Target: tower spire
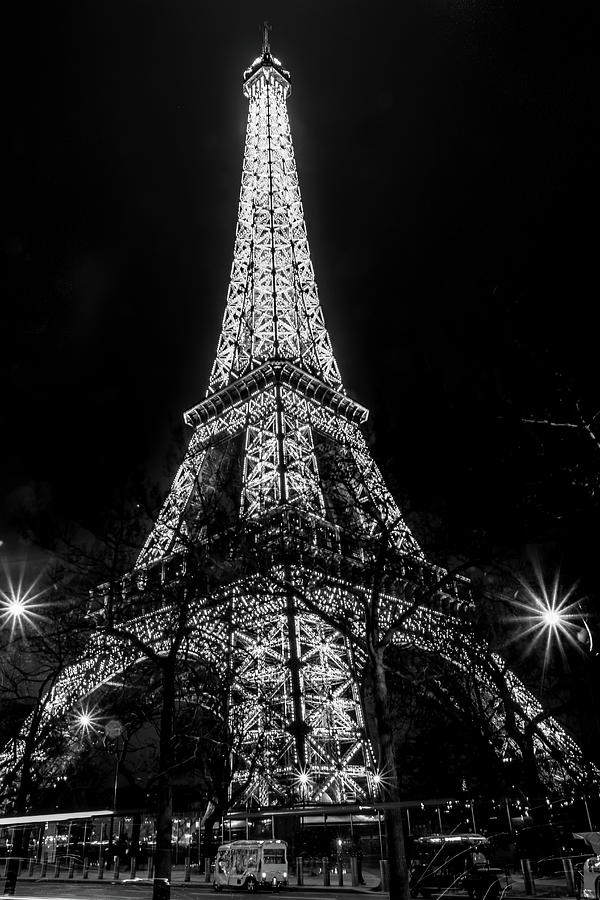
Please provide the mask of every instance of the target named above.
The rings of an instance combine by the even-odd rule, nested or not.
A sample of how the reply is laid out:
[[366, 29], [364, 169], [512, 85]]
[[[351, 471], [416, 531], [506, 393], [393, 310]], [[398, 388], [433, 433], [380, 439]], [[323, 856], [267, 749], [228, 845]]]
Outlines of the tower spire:
[[269, 38], [272, 27], [266, 20], [262, 27], [263, 38], [262, 53], [263, 58], [270, 56], [270, 43]]
[[249, 107], [234, 255], [223, 324], [209, 386], [209, 395], [271, 360], [287, 360], [330, 387], [343, 393], [342, 381], [326, 328], [311, 260], [286, 103], [290, 90], [290, 75], [281, 62], [270, 54], [269, 27], [265, 22], [263, 34], [263, 53], [244, 73], [243, 92], [249, 102]]

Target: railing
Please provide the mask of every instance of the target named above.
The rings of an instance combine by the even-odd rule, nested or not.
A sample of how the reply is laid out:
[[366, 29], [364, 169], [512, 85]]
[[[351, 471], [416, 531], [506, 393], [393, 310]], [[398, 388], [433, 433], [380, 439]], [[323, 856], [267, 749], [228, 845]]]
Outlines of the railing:
[[[138, 861], [135, 857], [120, 858], [116, 855], [111, 859], [91, 860], [87, 857], [61, 855], [51, 859], [46, 858], [39, 860], [35, 857], [18, 857], [17, 877], [18, 881], [29, 880], [38, 881], [42, 879], [49, 881], [56, 879], [60, 881], [102, 880], [106, 879], [115, 880], [137, 876], [151, 878], [154, 874], [153, 856], [144, 857]], [[190, 881], [203, 882], [207, 880], [206, 875], [210, 876], [210, 860], [200, 863], [192, 863], [189, 855], [181, 857], [182, 861], [171, 868], [171, 883], [181, 882], [185, 883]], [[16, 858], [10, 857], [0, 857], [0, 878], [6, 879], [9, 873], [10, 863]]]
[[[362, 885], [373, 890], [379, 886], [386, 873], [387, 861], [375, 855], [356, 856], [344, 852], [339, 855], [321, 857], [317, 856], [299, 855], [289, 860], [288, 884], [295, 886], [308, 885], [329, 887]], [[33, 857], [20, 857], [17, 878], [18, 882], [45, 881], [118, 880], [137, 877], [150, 879], [155, 875], [152, 856], [139, 866], [134, 858], [103, 860], [102, 868], [84, 858], [69, 856], [60, 856], [51, 861], [44, 859], [40, 861]], [[213, 876], [209, 857], [198, 864], [190, 862], [189, 856], [171, 868], [170, 884], [174, 885], [187, 883], [198, 884], [210, 882]], [[535, 867], [529, 860], [521, 860], [519, 867], [505, 867], [501, 882], [520, 893], [535, 894]], [[563, 871], [552, 876], [544, 876], [544, 892], [554, 891], [561, 896], [571, 896], [578, 890], [573, 878], [573, 863], [578, 857], [556, 858]], [[11, 857], [0, 857], [0, 890], [7, 876]]]

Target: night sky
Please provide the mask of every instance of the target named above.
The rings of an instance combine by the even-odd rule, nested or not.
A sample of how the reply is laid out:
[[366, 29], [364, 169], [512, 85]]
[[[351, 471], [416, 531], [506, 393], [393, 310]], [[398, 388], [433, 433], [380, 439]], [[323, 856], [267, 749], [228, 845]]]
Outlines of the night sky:
[[371, 410], [369, 437], [376, 457], [416, 531], [440, 561], [449, 553], [525, 556], [531, 544], [593, 599], [598, 516], [590, 485], [600, 466], [582, 438], [520, 424], [523, 417], [565, 411], [564, 384], [585, 404], [594, 404], [596, 390], [597, 149], [591, 138], [596, 106], [593, 29], [581, 8], [515, 0], [411, 0], [407, 3], [304, 2], [71, 2], [20, 6], [3, 33], [5, 144], [2, 289], [2, 538], [10, 559], [26, 553], [14, 527], [23, 509], [44, 509], [94, 528], [110, 499], [137, 469], [167, 486], [163, 462], [182, 412], [204, 396], [220, 328], [232, 256], [247, 110], [241, 89], [241, 73], [260, 52], [262, 20], [272, 22], [271, 48], [293, 75], [288, 105], [311, 251], [325, 316], [347, 391]]

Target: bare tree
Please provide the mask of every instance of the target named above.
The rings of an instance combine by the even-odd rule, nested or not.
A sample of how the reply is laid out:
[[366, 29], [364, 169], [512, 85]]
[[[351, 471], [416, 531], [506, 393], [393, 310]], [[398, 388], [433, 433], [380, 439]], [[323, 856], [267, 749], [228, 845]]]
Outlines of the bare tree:
[[[0, 716], [5, 724], [0, 773], [0, 806], [14, 815], [24, 814], [35, 805], [61, 774], [62, 760], [68, 736], [69, 722], [49, 715], [55, 689], [70, 665], [84, 653], [86, 628], [83, 605], [53, 589], [65, 576], [65, 572], [56, 568], [46, 574], [46, 589], [36, 596], [23, 599], [15, 596], [10, 588], [2, 591], [4, 599], [2, 612], [4, 643], [0, 657]], [[22, 829], [16, 829], [6, 883], [14, 887], [26, 835]]]

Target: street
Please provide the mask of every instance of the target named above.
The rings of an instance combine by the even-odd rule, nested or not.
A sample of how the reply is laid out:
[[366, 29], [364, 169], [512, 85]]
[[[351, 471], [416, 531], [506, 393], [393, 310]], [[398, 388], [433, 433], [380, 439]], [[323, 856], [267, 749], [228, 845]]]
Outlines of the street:
[[[39, 900], [44, 897], [50, 900], [101, 900], [131, 900], [135, 898], [146, 900], [151, 897], [152, 886], [149, 882], [127, 883], [94, 882], [80, 883], [53, 882], [44, 880], [35, 882], [29, 881], [19, 882], [14, 896], [24, 900]], [[208, 897], [214, 893], [212, 886], [204, 883], [171, 885], [170, 900], [191, 900], [202, 895]], [[339, 889], [331, 888], [323, 890], [293, 888], [294, 899], [301, 900], [305, 897], [315, 900], [338, 900], [346, 893], [357, 889]], [[231, 900], [243, 896], [245, 892], [234, 892], [222, 891], [220, 897], [224, 900]], [[269, 897], [269, 892], [260, 892], [259, 896]]]

